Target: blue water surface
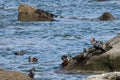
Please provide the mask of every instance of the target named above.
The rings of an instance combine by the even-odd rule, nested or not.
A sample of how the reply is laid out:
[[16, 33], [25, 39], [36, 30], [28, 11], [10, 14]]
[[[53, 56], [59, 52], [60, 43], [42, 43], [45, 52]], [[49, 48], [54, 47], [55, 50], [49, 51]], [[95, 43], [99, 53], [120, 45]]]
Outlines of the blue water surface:
[[[91, 47], [90, 43], [89, 41], [91, 37], [94, 37], [99, 40], [106, 41], [117, 35], [120, 31], [120, 2], [119, 0], [115, 0], [101, 1], [97, 2], [97, 0], [0, 0], [0, 67], [11, 71], [19, 71], [27, 74], [29, 69], [33, 67], [37, 68], [36, 69], [36, 73], [35, 78], [37, 80], [85, 80], [85, 79], [89, 74], [74, 74], [56, 73], [56, 70], [58, 70], [62, 61], [61, 61], [60, 57], [64, 54], [70, 54], [74, 56], [80, 53], [83, 49], [84, 48]], [[21, 3], [25, 3], [38, 8], [43, 9], [54, 14], [66, 17], [63, 19], [57, 18], [56, 21], [50, 22], [22, 22], [17, 20], [18, 18], [18, 7]], [[111, 13], [115, 16], [116, 20], [112, 21], [100, 21], [95, 18], [98, 18], [102, 13], [106, 12], [106, 11]], [[36, 57], [39, 59], [37, 63], [32, 63], [28, 62], [28, 56], [31, 56]], [[26, 51], [24, 56], [15, 56], [13, 52], [20, 51], [22, 50]], [[73, 18], [71, 17], [77, 17], [77, 19]]]

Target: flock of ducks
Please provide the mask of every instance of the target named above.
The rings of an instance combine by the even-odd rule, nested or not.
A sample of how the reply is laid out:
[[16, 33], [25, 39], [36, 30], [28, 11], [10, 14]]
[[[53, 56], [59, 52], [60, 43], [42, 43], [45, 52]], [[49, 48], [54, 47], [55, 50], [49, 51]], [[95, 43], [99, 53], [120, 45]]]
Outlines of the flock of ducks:
[[[109, 43], [107, 42], [105, 43], [102, 42], [102, 41], [98, 41], [95, 38], [92, 38], [90, 39], [90, 42], [94, 49], [96, 49], [96, 50], [100, 50], [101, 52], [104, 52], [110, 50], [113, 47], [109, 46]], [[83, 52], [81, 54], [79, 54], [79, 56], [78, 55], [76, 59], [78, 62], [81, 62], [84, 61], [86, 59], [86, 57], [88, 57], [89, 56], [89, 53], [88, 52], [89, 52], [89, 50], [85, 48], [84, 48]], [[63, 62], [62, 62], [62, 65], [63, 67], [67, 66], [70, 60], [74, 58], [71, 55], [67, 56], [67, 55], [63, 55], [63, 56], [61, 56], [61, 59]], [[28, 73], [29, 77], [34, 78], [35, 75], [35, 68], [33, 68], [29, 70], [29, 74]], [[28, 57], [28, 62], [37, 62], [38, 61], [38, 58], [30, 56]], [[24, 51], [22, 50], [22, 51], [19, 51], [14, 53], [16, 55], [24, 55]], [[75, 57], [74, 57], [75, 58]]]
[[61, 56], [61, 60], [63, 61], [62, 64], [63, 67], [67, 66], [71, 59], [75, 59], [78, 63], [82, 63], [82, 64], [86, 63], [88, 59], [95, 55], [99, 55], [102, 54], [107, 51], [111, 49], [113, 47], [111, 47], [109, 42], [106, 42], [98, 41], [94, 38], [92, 37], [90, 40], [90, 42], [93, 47], [91, 48], [84, 48], [83, 52], [82, 52], [78, 55], [74, 57], [69, 57], [66, 55]]
[[[35, 74], [35, 68], [33, 68], [29, 70], [28, 76], [32, 78], [34, 78]], [[37, 62], [38, 60], [38, 58], [30, 56], [28, 58], [28, 62]], [[16, 52], [13, 54], [18, 55], [24, 55], [25, 54], [23, 50], [21, 51]]]

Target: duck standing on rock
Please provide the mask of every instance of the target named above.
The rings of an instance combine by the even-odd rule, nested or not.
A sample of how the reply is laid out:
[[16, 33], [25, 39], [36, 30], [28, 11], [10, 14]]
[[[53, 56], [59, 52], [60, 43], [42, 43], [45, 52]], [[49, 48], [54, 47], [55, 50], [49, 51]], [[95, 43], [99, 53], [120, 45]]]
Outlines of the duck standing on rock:
[[63, 62], [62, 61], [62, 65], [63, 67], [68, 65], [69, 61], [66, 55], [63, 55], [61, 58]]
[[17, 55], [23, 55], [24, 53], [23, 49], [22, 51], [15, 52], [14, 54]]
[[83, 52], [84, 57], [86, 57], [88, 54], [88, 50], [89, 49], [85, 48], [84, 47]]
[[39, 60], [37, 58], [29, 56], [28, 58], [28, 62], [37, 62]]
[[88, 56], [88, 52], [86, 48], [85, 49], [84, 47], [83, 52], [79, 53], [80, 54], [72, 58], [76, 60], [76, 63], [83, 64], [87, 62], [85, 61], [89, 58], [87, 58]]
[[41, 9], [36, 9], [35, 13], [48, 17], [56, 17], [58, 16], [51, 13], [48, 13], [48, 12]]
[[29, 72], [28, 76], [32, 78], [34, 78], [35, 74], [35, 68], [33, 68], [29, 70]]
[[92, 37], [90, 41], [90, 42], [93, 46], [94, 48], [102, 51], [106, 51], [103, 49], [103, 44], [105, 44], [101, 41], [94, 40], [96, 39]]
[[112, 45], [111, 47], [109, 42], [102, 43], [104, 42], [95, 40], [95, 38], [91, 38], [91, 40], [90, 41], [94, 48], [102, 51], [103, 52], [105, 52], [113, 48], [112, 47]]

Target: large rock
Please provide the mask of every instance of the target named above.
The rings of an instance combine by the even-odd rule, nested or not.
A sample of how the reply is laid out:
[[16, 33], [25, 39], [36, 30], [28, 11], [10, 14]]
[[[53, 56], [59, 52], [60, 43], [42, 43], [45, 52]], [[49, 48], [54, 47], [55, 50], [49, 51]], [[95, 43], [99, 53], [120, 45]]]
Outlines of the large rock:
[[18, 20], [23, 21], [52, 21], [55, 16], [56, 18], [56, 16], [50, 13], [49, 13], [46, 11], [29, 6], [31, 5], [24, 4], [20, 4], [18, 8]]
[[115, 19], [113, 15], [112, 14], [108, 12], [105, 12], [97, 19], [105, 21], [112, 20], [114, 20]]
[[98, 75], [93, 75], [88, 77], [86, 80], [120, 80], [120, 72], [109, 72], [111, 73], [106, 73]]
[[120, 33], [119, 35], [115, 37], [108, 41], [113, 48], [110, 50], [99, 55], [95, 55], [91, 57], [84, 63], [85, 62], [79, 62], [75, 60], [77, 59], [74, 59], [70, 60], [70, 61], [66, 67], [64, 67], [65, 70], [69, 72], [93, 72], [97, 73], [106, 72], [116, 71], [120, 71], [120, 62], [119, 64], [120, 60]]
[[27, 75], [19, 72], [13, 71], [6, 71], [1, 69], [0, 72], [0, 80], [33, 80]]

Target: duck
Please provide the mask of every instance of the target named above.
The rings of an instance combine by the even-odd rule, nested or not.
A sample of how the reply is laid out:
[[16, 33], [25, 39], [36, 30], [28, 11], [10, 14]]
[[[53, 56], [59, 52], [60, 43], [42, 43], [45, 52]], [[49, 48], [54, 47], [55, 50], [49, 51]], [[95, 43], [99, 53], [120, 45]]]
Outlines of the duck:
[[63, 68], [64, 67], [68, 65], [69, 61], [66, 55], [63, 55], [61, 58], [63, 62], [62, 63]]
[[65, 58], [62, 63], [63, 66], [67, 66], [69, 62], [70, 61], [66, 58]]
[[61, 58], [62, 61], [68, 57], [66, 55], [62, 55]]
[[83, 48], [83, 54], [85, 58], [88, 54], [88, 49], [87, 48]]
[[106, 51], [103, 49], [103, 44], [105, 44], [101, 41], [94, 40], [96, 39], [92, 37], [90, 40], [90, 42], [93, 46], [94, 48], [102, 51]]
[[33, 66], [33, 68], [29, 70], [28, 76], [32, 78], [34, 78], [35, 74], [35, 68]]
[[37, 62], [39, 60], [37, 58], [29, 56], [28, 59], [29, 59], [28, 62]]
[[24, 53], [24, 51], [22, 50], [20, 51], [18, 51], [13, 54], [17, 55], [23, 55]]

